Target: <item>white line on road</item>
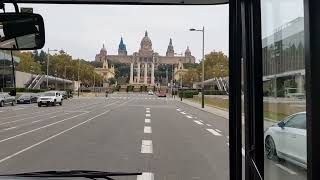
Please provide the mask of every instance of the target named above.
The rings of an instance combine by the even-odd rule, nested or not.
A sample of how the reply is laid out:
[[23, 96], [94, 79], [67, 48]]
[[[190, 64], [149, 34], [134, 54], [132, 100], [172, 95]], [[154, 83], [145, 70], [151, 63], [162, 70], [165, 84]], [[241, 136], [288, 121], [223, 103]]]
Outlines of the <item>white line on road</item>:
[[241, 150], [243, 156], [245, 157], [245, 149], [243, 147]]
[[193, 121], [199, 125], [203, 125], [204, 124], [199, 121], [195, 120]]
[[141, 153], [153, 153], [153, 151], [152, 140], [142, 140], [141, 151]]
[[23, 108], [16, 108], [11, 110], [13, 110], [13, 111], [25, 109]]
[[180, 113], [185, 115], [187, 113], [184, 112], [180, 112]]
[[9, 130], [17, 128], [15, 127], [9, 127], [11, 128], [2, 129], [0, 132], [6, 131]]
[[5, 139], [0, 140], [0, 143], [16, 138], [26, 134], [28, 134], [35, 131], [46, 128], [59, 123], [69, 120], [82, 115], [86, 114], [88, 113], [82, 113], [77, 115], [61, 120], [47, 125], [31, 130], [26, 132], [13, 136], [10, 137]]
[[223, 132], [221, 130], [217, 129], [214, 130], [220, 133]]
[[150, 108], [146, 108], [146, 110], [150, 110]]
[[63, 131], [61, 131], [61, 132], [49, 137], [49, 138], [43, 140], [30, 146], [19, 151], [6, 157], [2, 159], [0, 159], [0, 163], [1, 163], [18, 155], [24, 152], [37, 146], [54, 138], [71, 130], [88, 122], [89, 122], [94, 119], [100, 116], [109, 112], [111, 111], [109, 110], [106, 111], [89, 119], [78, 124], [67, 129]]
[[180, 111], [180, 109], [175, 109], [178, 111]]
[[152, 133], [152, 128], [149, 126], [144, 126], [144, 133]]
[[292, 170], [282, 165], [277, 163], [276, 165], [275, 163], [276, 166], [289, 173], [289, 174], [296, 175], [296, 174], [297, 173]]
[[192, 116], [187, 115], [186, 117], [190, 119], [192, 119]]
[[154, 180], [154, 174], [150, 172], [143, 172], [142, 175], [138, 175], [137, 178], [137, 180]]
[[205, 124], [210, 127], [213, 125], [209, 124]]
[[6, 122], [0, 123], [0, 125], [9, 124], [11, 123], [23, 121], [27, 119], [30, 119], [41, 116], [45, 116], [49, 114], [57, 113], [58, 112], [62, 112], [60, 111], [54, 111], [56, 112], [46, 113], [39, 115], [31, 117], [24, 118], [17, 120], [10, 121]]
[[145, 119], [145, 123], [151, 123], [151, 119]]
[[146, 113], [150, 113], [150, 110], [146, 110]]
[[206, 130], [210, 132], [214, 135], [217, 136], [221, 136], [221, 134], [216, 131], [212, 129], [208, 129]]
[[146, 117], [150, 117], [151, 115], [150, 114], [146, 114]]

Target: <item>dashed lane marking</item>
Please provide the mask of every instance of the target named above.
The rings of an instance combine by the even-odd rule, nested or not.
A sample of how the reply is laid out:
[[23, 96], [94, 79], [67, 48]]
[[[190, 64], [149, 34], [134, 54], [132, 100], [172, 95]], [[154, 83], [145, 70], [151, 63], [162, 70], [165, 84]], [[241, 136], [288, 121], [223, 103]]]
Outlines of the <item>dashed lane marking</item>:
[[216, 131], [212, 129], [207, 129], [207, 131], [208, 131], [214, 135], [217, 136], [221, 136], [221, 134]]
[[180, 111], [180, 109], [175, 109], [178, 111]]
[[152, 140], [142, 140], [141, 151], [141, 153], [153, 153], [153, 149]]
[[203, 123], [199, 121], [195, 120], [193, 121], [199, 125], [203, 125]]
[[221, 130], [217, 129], [214, 130], [220, 133], [223, 132]]
[[213, 125], [209, 124], [205, 124], [210, 127]]
[[150, 117], [151, 115], [150, 114], [146, 114], [146, 117]]
[[144, 126], [144, 133], [152, 133], [152, 128], [149, 126]]
[[145, 119], [145, 123], [151, 123], [151, 119]]
[[154, 174], [150, 172], [143, 172], [142, 175], [138, 175], [137, 178], [137, 180], [154, 180]]
[[150, 113], [150, 110], [146, 110], [146, 113]]
[[150, 108], [146, 108], [146, 110], [150, 110]]
[[187, 113], [183, 112], [179, 112], [184, 115]]
[[186, 117], [190, 119], [192, 119], [192, 116], [187, 115]]

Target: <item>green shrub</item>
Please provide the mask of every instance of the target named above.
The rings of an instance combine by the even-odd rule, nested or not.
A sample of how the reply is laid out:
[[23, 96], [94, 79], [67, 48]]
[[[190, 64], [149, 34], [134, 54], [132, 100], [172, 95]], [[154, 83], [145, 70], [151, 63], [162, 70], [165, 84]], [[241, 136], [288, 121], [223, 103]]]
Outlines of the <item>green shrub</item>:
[[204, 95], [226, 95], [228, 94], [224, 91], [214, 90], [205, 90], [204, 93]]
[[[22, 88], [16, 88], [16, 92], [26, 92], [35, 93], [44, 92], [48, 90], [42, 89], [36, 89]], [[9, 92], [15, 88], [4, 88], [5, 93], [6, 92]]]
[[190, 90], [187, 89], [183, 90], [178, 90], [178, 94], [181, 99], [181, 97], [186, 98], [193, 98], [194, 95], [198, 95], [199, 92], [196, 90]]

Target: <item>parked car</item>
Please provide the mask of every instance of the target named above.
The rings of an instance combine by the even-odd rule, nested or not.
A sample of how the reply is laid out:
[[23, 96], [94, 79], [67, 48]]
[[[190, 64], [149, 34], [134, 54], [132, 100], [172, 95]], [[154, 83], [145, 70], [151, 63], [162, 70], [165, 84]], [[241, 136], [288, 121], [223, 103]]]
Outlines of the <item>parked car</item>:
[[57, 104], [62, 105], [63, 101], [63, 98], [60, 92], [58, 91], [47, 91], [49, 92], [45, 92], [42, 96], [39, 97], [37, 102], [39, 107], [41, 107], [43, 105], [49, 106], [50, 105], [55, 106]]
[[304, 168], [307, 168], [307, 151], [306, 153], [307, 148], [306, 139], [307, 141], [306, 134], [306, 112], [301, 112], [292, 115], [281, 121], [277, 124], [266, 129], [265, 132], [265, 149], [266, 155], [268, 159], [279, 160], [283, 159]]
[[148, 93], [148, 95], [154, 95], [153, 91], [151, 90], [149, 90]]
[[37, 103], [38, 95], [34, 93], [25, 93], [27, 94], [23, 94], [17, 99], [17, 103], [19, 104], [26, 103], [32, 104], [30, 103]]
[[0, 107], [2, 107], [7, 104], [12, 104], [10, 105], [14, 106], [16, 102], [15, 100], [15, 96], [11, 96], [8, 94], [7, 94], [3, 93], [5, 94], [0, 94]]
[[63, 99], [68, 99], [68, 93], [65, 91], [57, 91], [60, 92], [61, 96], [62, 94]]
[[162, 91], [161, 91], [156, 95], [159, 97], [166, 97], [166, 92]]

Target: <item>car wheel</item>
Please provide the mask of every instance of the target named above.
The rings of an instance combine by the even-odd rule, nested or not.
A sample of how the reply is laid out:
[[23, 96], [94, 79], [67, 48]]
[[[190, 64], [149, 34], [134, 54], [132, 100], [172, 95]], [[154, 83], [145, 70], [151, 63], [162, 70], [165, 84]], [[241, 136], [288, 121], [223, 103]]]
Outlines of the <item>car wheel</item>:
[[52, 101], [52, 106], [55, 106], [56, 105], [56, 101], [55, 99], [53, 103]]
[[13, 100], [11, 103], [11, 106], [14, 106], [15, 104], [15, 102]]
[[48, 101], [46, 104], [47, 108], [50, 104]]
[[3, 107], [4, 105], [4, 101], [1, 101], [0, 103], [0, 107]]
[[60, 103], [59, 101], [59, 105], [62, 106], [62, 99]]
[[41, 107], [42, 105], [42, 103], [40, 101], [38, 104], [38, 107]]
[[276, 148], [273, 138], [270, 136], [268, 136], [265, 141], [265, 150], [267, 158], [271, 160], [279, 160], [277, 155]]

